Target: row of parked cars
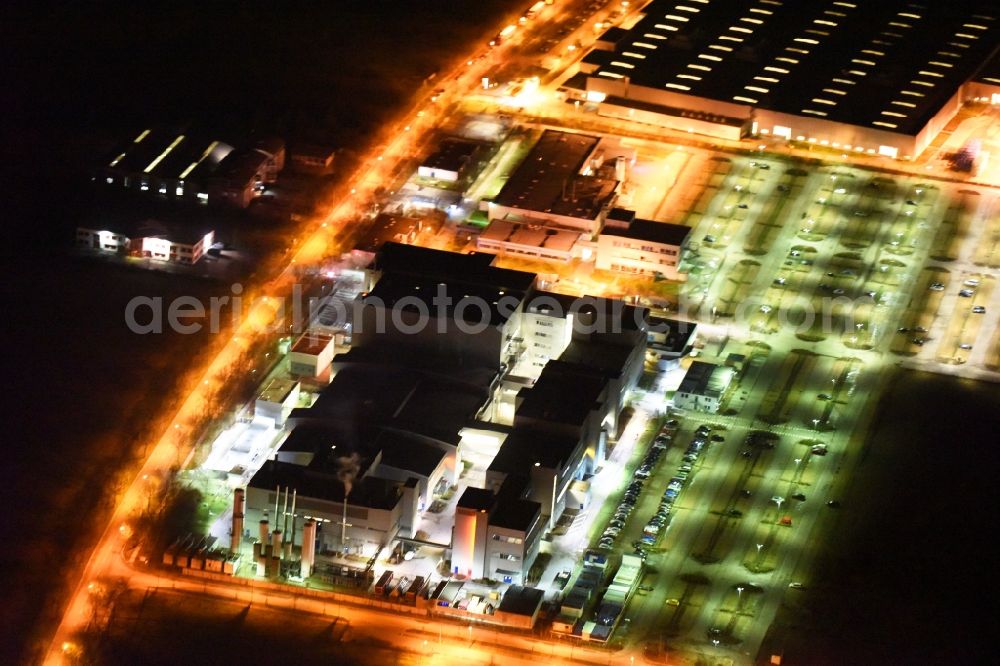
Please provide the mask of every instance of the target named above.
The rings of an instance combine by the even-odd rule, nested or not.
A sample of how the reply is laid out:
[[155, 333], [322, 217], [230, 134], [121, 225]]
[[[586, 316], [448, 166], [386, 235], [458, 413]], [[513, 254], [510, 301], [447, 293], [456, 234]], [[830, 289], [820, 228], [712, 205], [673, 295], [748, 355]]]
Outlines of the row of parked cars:
[[693, 466], [704, 447], [708, 442], [708, 437], [710, 430], [708, 426], [702, 425], [697, 430], [694, 438], [685, 453], [682, 463], [679, 467], [677, 473], [671, 478], [662, 498], [658, 509], [644, 528], [644, 533], [639, 542], [640, 546], [652, 546], [656, 541], [661, 531], [669, 525], [671, 512], [673, 504], [686, 483], [692, 471]]
[[634, 473], [633, 479], [629, 484], [616, 511], [602, 535], [598, 543], [598, 549], [610, 550], [624, 527], [635, 506], [640, 495], [645, 481], [650, 477], [657, 463], [670, 444], [677, 425], [677, 420], [670, 420], [661, 429], [639, 467]]

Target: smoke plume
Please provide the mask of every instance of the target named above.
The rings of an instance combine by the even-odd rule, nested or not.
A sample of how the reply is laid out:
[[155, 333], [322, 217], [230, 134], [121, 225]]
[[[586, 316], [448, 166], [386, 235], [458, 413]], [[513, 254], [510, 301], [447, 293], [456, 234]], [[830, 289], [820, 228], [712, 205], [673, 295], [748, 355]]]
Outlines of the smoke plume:
[[336, 462], [338, 466], [337, 475], [338, 480], [344, 485], [345, 493], [345, 498], [349, 495], [352, 489], [353, 484], [360, 470], [360, 458], [356, 452], [349, 455], [336, 458]]

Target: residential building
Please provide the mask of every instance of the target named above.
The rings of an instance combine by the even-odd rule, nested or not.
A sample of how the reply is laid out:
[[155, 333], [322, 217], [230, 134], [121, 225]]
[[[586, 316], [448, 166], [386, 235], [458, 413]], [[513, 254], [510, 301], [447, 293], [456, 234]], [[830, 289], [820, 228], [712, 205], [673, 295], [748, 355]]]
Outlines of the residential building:
[[254, 198], [260, 195], [267, 184], [275, 182], [279, 171], [284, 167], [285, 151], [284, 143], [277, 138], [259, 141], [255, 146], [230, 152], [218, 166], [210, 181], [209, 201], [214, 204], [230, 205], [240, 208], [247, 208]]
[[292, 165], [300, 170], [320, 174], [329, 173], [332, 168], [336, 153], [335, 149], [317, 144], [303, 143], [298, 143], [293, 146], [290, 155]]
[[124, 253], [133, 256], [184, 264], [196, 264], [214, 242], [214, 230], [169, 227], [156, 219], [147, 219], [136, 223], [114, 222], [109, 223], [109, 228], [98, 229], [83, 227], [78, 227], [76, 231], [76, 243], [78, 247], [98, 250], [103, 252]]

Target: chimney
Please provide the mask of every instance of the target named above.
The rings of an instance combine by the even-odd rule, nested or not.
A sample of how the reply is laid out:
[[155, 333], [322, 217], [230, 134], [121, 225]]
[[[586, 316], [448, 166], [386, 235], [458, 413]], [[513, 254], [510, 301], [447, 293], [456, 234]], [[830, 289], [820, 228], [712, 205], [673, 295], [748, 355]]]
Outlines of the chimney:
[[239, 552], [242, 541], [244, 526], [244, 489], [239, 488], [234, 491], [234, 499], [230, 550], [235, 553]]

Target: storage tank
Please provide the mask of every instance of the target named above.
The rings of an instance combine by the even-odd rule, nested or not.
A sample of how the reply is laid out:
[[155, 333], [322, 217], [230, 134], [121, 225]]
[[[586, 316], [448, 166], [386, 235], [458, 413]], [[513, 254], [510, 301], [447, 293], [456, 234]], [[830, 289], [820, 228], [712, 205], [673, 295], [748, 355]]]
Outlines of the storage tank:
[[301, 566], [301, 574], [302, 578], [308, 578], [311, 574], [313, 570], [315, 559], [315, 545], [317, 528], [315, 520], [310, 519], [305, 521], [303, 526]]
[[262, 544], [267, 544], [269, 539], [268, 538], [270, 532], [268, 519], [262, 519], [259, 523], [259, 542]]
[[276, 529], [271, 533], [272, 556], [277, 558], [282, 554], [282, 530]]

